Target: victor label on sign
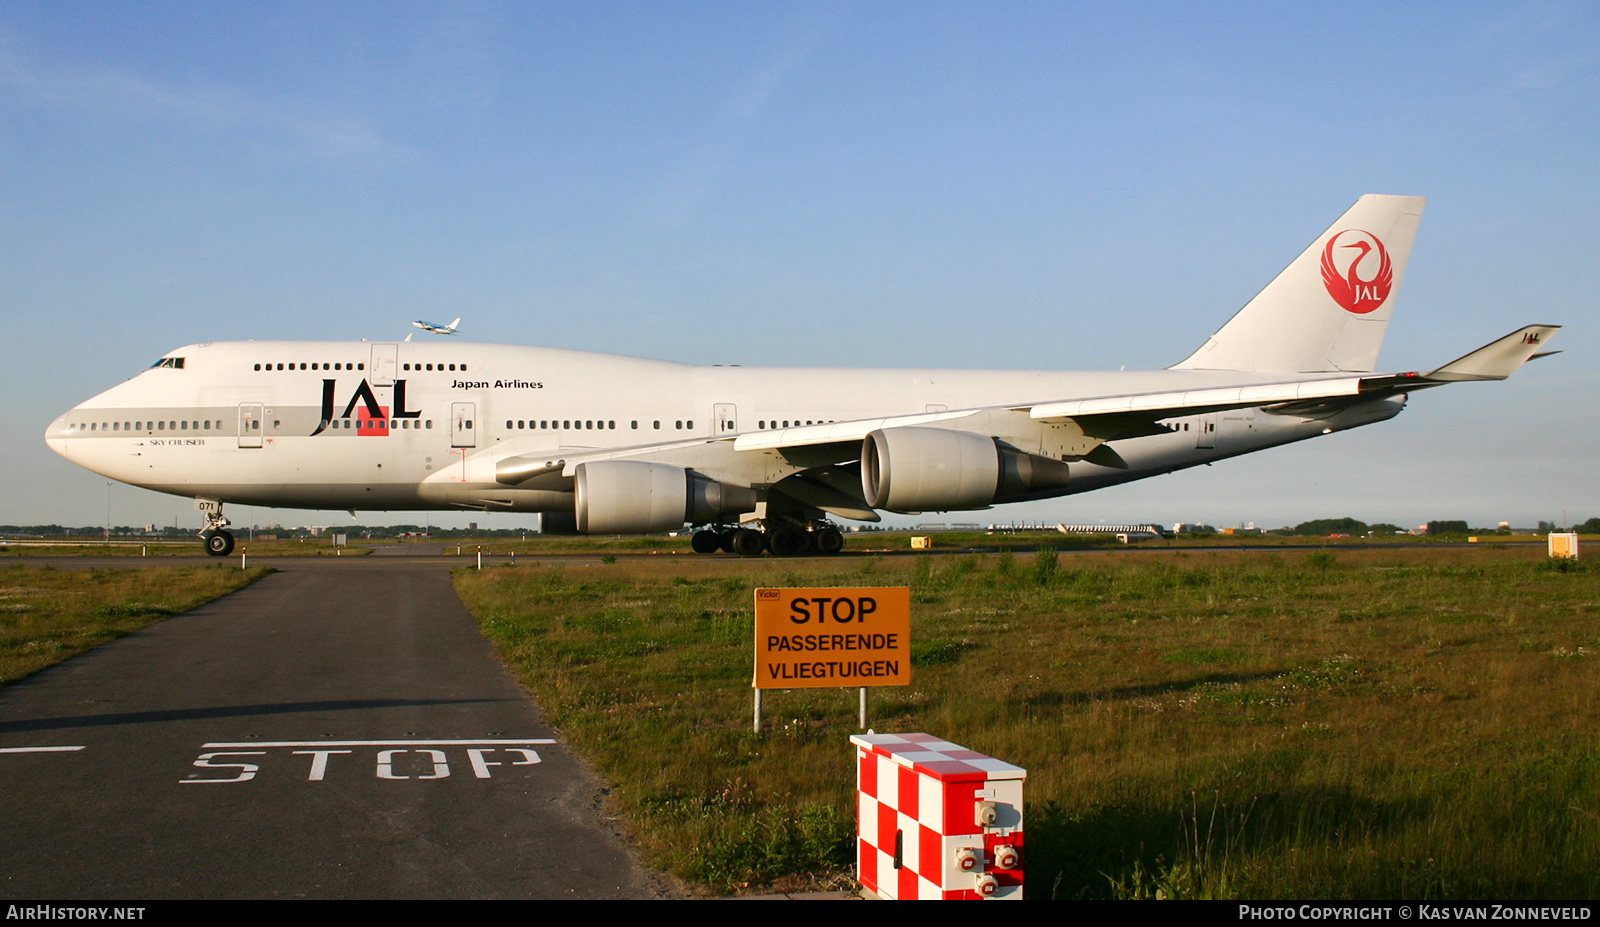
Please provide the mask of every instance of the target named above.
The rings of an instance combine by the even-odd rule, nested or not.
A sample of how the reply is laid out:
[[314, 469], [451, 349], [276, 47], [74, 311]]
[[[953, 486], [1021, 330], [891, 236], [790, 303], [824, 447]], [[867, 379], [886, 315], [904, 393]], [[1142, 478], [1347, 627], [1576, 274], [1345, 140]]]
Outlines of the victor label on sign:
[[870, 588], [812, 588], [756, 589], [754, 688], [849, 687], [910, 684], [910, 595], [907, 587], [874, 587]]

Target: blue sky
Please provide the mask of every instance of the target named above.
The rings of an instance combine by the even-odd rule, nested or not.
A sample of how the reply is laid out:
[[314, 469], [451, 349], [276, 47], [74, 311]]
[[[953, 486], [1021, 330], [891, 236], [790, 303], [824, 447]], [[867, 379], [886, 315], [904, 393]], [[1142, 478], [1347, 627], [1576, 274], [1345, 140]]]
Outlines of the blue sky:
[[[1587, 3], [1092, 4], [1088, 3], [9, 3], [0, 6], [0, 482], [0, 523], [103, 523], [106, 482], [49, 453], [40, 436], [53, 417], [184, 343], [245, 338], [403, 338], [413, 318], [462, 318], [467, 339], [603, 350], [703, 363], [1080, 369], [1162, 367], [1186, 356], [1363, 192], [1430, 197], [1379, 367], [1426, 370], [1528, 322], [1564, 323], [1556, 356], [1501, 384], [1469, 384], [1417, 395], [1397, 421], [1121, 488], [971, 518], [1285, 524], [1339, 514], [1410, 524], [1436, 517], [1527, 523], [1600, 515], [1593, 295], [1600, 275], [1600, 7]], [[189, 501], [119, 486], [109, 492], [114, 523], [198, 523]], [[349, 524], [349, 515], [260, 512], [255, 520]]]

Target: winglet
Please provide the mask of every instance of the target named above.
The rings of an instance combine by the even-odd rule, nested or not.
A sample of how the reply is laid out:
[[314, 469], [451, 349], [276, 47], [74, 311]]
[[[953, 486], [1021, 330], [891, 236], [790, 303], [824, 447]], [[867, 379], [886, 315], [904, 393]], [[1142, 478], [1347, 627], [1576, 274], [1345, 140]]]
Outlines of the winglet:
[[1427, 379], [1443, 381], [1498, 380], [1507, 378], [1529, 360], [1546, 352], [1542, 350], [1546, 342], [1561, 327], [1553, 325], [1530, 325], [1509, 334], [1424, 375]]

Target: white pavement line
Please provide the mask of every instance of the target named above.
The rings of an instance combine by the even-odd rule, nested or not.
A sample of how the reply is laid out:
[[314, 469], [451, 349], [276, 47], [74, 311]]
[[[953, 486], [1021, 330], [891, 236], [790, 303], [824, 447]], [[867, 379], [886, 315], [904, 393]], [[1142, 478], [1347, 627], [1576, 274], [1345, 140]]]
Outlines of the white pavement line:
[[0, 748], [0, 753], [7, 754], [65, 752], [79, 751], [86, 748], [81, 745], [76, 746], [52, 746], [22, 747]]
[[[203, 749], [254, 748], [286, 748], [378, 746], [424, 746], [554, 744], [557, 740], [549, 738], [519, 738], [515, 739], [473, 739], [427, 740], [313, 741], [279, 742], [221, 742], [204, 744]], [[77, 749], [73, 748], [55, 748], [60, 749]]]

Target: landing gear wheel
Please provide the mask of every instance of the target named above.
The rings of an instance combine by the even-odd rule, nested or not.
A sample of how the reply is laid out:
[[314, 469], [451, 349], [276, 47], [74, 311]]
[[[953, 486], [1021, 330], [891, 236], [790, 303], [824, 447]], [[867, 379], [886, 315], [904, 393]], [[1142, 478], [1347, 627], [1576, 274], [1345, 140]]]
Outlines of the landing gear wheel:
[[701, 530], [694, 533], [691, 540], [691, 545], [694, 552], [701, 554], [713, 553], [720, 549], [721, 543], [721, 537], [713, 530]]
[[773, 555], [779, 557], [789, 557], [799, 555], [805, 551], [809, 543], [805, 532], [789, 527], [779, 527], [768, 532], [767, 543], [768, 548]]
[[735, 528], [728, 530], [719, 532], [718, 537], [719, 548], [726, 553], [734, 553], [734, 537], [737, 532]]
[[230, 532], [222, 530], [213, 532], [207, 532], [203, 534], [203, 538], [207, 553], [212, 556], [223, 557], [232, 553], [236, 541]]
[[763, 533], [759, 531], [747, 528], [739, 528], [732, 534], [731, 544], [732, 552], [738, 555], [746, 557], [760, 556], [765, 546]]
[[830, 526], [813, 532], [813, 541], [818, 552], [827, 555], [833, 555], [842, 552], [845, 542], [841, 530]]

